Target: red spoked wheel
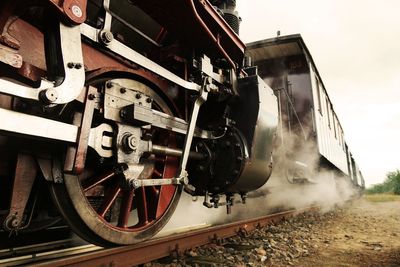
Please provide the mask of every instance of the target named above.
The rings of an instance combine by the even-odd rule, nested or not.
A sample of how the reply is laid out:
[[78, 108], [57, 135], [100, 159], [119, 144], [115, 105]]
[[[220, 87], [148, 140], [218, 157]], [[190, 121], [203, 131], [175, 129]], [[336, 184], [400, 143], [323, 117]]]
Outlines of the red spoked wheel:
[[[100, 163], [98, 155], [92, 151], [87, 157], [84, 173], [78, 175], [64, 174], [63, 184], [51, 184], [52, 194], [56, 204], [66, 220], [74, 231], [84, 239], [92, 243], [103, 246], [122, 245], [134, 244], [150, 238], [156, 234], [166, 224], [176, 208], [181, 192], [181, 187], [172, 185], [160, 186], [142, 187], [135, 190], [128, 187], [122, 172], [123, 167], [118, 164], [112, 158]], [[175, 177], [178, 169], [179, 160], [175, 157], [150, 155], [144, 158], [146, 178], [160, 179]], [[163, 129], [151, 128], [152, 143], [176, 148], [176, 141], [175, 134]], [[152, 90], [143, 84], [139, 86], [153, 99], [152, 108], [168, 114], [172, 114], [171, 110], [164, 100]], [[103, 122], [94, 120], [93, 125]]]

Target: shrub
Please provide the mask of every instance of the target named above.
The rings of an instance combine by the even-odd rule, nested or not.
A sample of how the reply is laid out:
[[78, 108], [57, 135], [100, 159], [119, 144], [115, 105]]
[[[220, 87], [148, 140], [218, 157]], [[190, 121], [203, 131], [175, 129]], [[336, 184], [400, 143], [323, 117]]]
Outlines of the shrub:
[[369, 187], [366, 191], [367, 194], [384, 193], [393, 193], [397, 195], [400, 195], [400, 170], [396, 170], [396, 171], [388, 173], [383, 183], [375, 185], [370, 188]]

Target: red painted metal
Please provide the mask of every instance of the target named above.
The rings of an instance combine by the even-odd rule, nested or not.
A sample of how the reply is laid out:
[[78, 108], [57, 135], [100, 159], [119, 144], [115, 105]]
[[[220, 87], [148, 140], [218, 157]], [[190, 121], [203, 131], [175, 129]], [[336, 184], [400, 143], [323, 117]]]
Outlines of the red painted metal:
[[91, 179], [85, 180], [82, 185], [84, 191], [88, 191], [98, 185], [113, 177], [115, 175], [115, 171], [113, 170], [111, 170], [109, 171]]
[[140, 187], [142, 188], [137, 189], [136, 196], [136, 202], [138, 215], [139, 221], [137, 225], [135, 225], [135, 229], [137, 227], [142, 227], [147, 225], [151, 223], [149, 216], [148, 202], [147, 199], [146, 195], [146, 191], [144, 187]]
[[118, 225], [116, 226], [123, 228], [127, 228], [128, 224], [129, 217], [132, 210], [133, 203], [133, 199], [135, 195], [133, 190], [125, 190], [123, 193], [123, 197], [121, 203], [120, 214], [118, 220]]
[[104, 218], [107, 211], [109, 211], [112, 205], [115, 201], [117, 197], [121, 190], [120, 186], [117, 184], [116, 183], [106, 194], [105, 199], [104, 199], [101, 207], [99, 208], [98, 213], [100, 216]]
[[[159, 190], [159, 194], [157, 204], [156, 218], [160, 218], [167, 208], [171, 201], [174, 195], [176, 188], [175, 186], [162, 186]], [[178, 165], [179, 163], [177, 158], [169, 157], [167, 157], [166, 162], [168, 167], [164, 169], [163, 177], [166, 178], [171, 178], [175, 176], [177, 172]]]
[[50, 4], [55, 7], [57, 11], [67, 19], [71, 23], [76, 24], [80, 24], [86, 21], [86, 14], [87, 0], [48, 0]]

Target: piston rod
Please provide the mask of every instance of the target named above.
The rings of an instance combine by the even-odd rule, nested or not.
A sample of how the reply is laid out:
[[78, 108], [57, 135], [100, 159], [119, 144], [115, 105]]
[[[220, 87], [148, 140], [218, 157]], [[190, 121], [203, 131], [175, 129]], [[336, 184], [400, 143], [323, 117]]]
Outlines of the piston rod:
[[[177, 157], [181, 157], [183, 152], [181, 151], [183, 150], [168, 147], [164, 146], [154, 145], [153, 143], [151, 153], [153, 153], [157, 155], [164, 155]], [[204, 154], [199, 152], [191, 151], [189, 153], [189, 158], [193, 160], [203, 160], [208, 156]]]

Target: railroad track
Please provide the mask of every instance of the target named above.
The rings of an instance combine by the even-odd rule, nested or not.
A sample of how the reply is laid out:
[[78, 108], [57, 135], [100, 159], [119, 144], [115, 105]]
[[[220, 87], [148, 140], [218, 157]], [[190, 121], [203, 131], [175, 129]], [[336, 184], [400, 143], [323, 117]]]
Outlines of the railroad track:
[[121, 266], [129, 266], [138, 265], [168, 256], [172, 254], [179, 255], [191, 248], [196, 247], [213, 242], [219, 242], [225, 238], [236, 235], [241, 231], [250, 231], [263, 226], [280, 221], [283, 219], [296, 216], [303, 213], [318, 210], [318, 207], [313, 206], [298, 210], [291, 210], [277, 213], [261, 217], [244, 220], [227, 224], [199, 229], [158, 238], [135, 245], [112, 248], [106, 249], [92, 245], [87, 245], [52, 251], [32, 254], [4, 260], [0, 260], [0, 266], [16, 266], [20, 265], [27, 266]]

